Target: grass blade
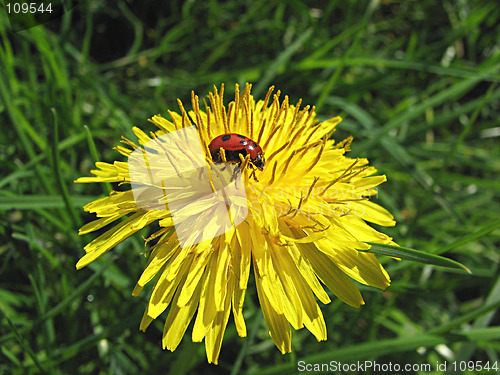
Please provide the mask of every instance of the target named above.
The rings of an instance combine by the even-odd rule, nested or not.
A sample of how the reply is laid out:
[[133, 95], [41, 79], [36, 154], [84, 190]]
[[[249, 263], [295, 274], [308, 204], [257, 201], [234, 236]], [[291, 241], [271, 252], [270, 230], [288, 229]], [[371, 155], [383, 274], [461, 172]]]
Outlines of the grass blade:
[[[96, 146], [91, 132], [88, 126], [84, 124], [84, 127], [91, 156], [94, 163], [98, 162], [100, 160], [98, 154]], [[104, 184], [103, 182], [103, 191], [106, 195], [107, 194], [113, 190], [112, 186], [109, 182], [105, 182]]]
[[8, 316], [4, 313], [2, 309], [0, 307], [0, 313], [5, 317], [10, 328], [13, 334], [17, 339], [19, 343], [23, 348], [24, 350], [33, 361], [42, 374], [46, 374], [46, 372], [38, 359], [37, 355], [33, 351], [27, 342], [23, 339], [22, 335], [17, 329]]
[[259, 82], [252, 90], [253, 95], [257, 97], [263, 93], [264, 89], [268, 87], [270, 83], [276, 75], [280, 67], [284, 65], [294, 54], [312, 35], [314, 29], [308, 29], [294, 42], [286, 49], [272, 62]]
[[443, 253], [456, 248], [463, 245], [478, 239], [482, 237], [500, 227], [500, 220], [496, 220], [491, 224], [485, 226], [477, 231], [473, 233], [468, 234], [438, 251], [439, 254]]
[[[8, 210], [12, 209], [23, 210], [32, 210], [36, 208], [40, 209], [43, 208], [64, 208], [65, 204], [61, 196], [41, 195], [32, 194], [34, 195], [18, 196], [12, 195], [0, 197], [0, 210]], [[93, 200], [97, 199], [97, 197], [91, 196], [77, 196], [73, 195], [70, 203], [76, 207], [81, 207]]]
[[[380, 244], [368, 242], [372, 246], [367, 252], [380, 255], [384, 255], [403, 259], [426, 264], [456, 269], [460, 269], [465, 271], [471, 273], [469, 269], [460, 263], [450, 259], [437, 255], [409, 248], [384, 244]], [[357, 250], [361, 252], [366, 250]]]
[[60, 193], [63, 199], [66, 210], [68, 212], [74, 228], [81, 226], [81, 221], [79, 217], [76, 213], [73, 205], [66, 185], [62, 177], [61, 170], [61, 165], [59, 155], [59, 151], [57, 146], [59, 142], [57, 114], [54, 108], [52, 110], [54, 121], [53, 138], [52, 149], [53, 167], [57, 182], [59, 186]]

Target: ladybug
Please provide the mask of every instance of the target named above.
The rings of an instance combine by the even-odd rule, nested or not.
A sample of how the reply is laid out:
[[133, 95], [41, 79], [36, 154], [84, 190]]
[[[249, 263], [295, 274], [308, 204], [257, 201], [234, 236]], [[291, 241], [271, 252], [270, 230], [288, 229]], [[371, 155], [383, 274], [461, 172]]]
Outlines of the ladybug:
[[244, 157], [250, 155], [250, 163], [262, 172], [265, 163], [262, 148], [255, 142], [247, 137], [233, 133], [218, 136], [211, 141], [209, 145], [209, 150], [214, 162], [222, 162], [222, 159], [220, 149], [224, 149], [226, 161], [230, 163], [241, 163], [240, 154]]

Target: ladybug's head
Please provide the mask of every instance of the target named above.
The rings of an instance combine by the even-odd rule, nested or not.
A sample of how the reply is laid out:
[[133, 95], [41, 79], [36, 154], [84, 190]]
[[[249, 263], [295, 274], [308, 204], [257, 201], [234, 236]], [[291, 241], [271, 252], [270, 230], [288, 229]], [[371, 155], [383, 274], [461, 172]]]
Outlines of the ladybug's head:
[[264, 159], [263, 154], [262, 155], [261, 153], [257, 155], [255, 159], [251, 159], [252, 164], [256, 167], [261, 171], [263, 170], [265, 163]]
[[247, 151], [250, 156], [252, 164], [256, 167], [261, 171], [263, 170], [265, 162], [262, 149], [259, 145], [252, 141], [249, 141], [245, 146], [246, 151]]

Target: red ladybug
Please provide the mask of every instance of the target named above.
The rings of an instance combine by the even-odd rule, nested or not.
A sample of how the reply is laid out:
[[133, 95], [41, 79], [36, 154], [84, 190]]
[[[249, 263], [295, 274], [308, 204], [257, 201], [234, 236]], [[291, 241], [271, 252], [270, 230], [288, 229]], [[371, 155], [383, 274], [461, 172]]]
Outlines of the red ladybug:
[[241, 154], [244, 157], [250, 154], [250, 162], [261, 171], [263, 170], [265, 161], [262, 149], [257, 143], [247, 137], [238, 134], [232, 133], [218, 136], [211, 141], [209, 145], [209, 150], [214, 161], [215, 162], [222, 162], [220, 148], [224, 149], [225, 157], [227, 162], [240, 164], [241, 162], [239, 155]]

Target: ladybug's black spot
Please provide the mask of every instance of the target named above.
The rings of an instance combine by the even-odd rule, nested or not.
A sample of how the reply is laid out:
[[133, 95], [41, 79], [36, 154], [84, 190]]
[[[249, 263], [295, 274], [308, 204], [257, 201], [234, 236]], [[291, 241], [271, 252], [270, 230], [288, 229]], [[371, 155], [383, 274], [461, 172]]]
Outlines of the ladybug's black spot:
[[222, 136], [222, 141], [228, 141], [231, 137], [231, 135], [226, 135], [228, 134]]
[[257, 148], [258, 147], [256, 143], [253, 143], [253, 147]]
[[246, 141], [241, 141], [238, 143], [240, 143], [244, 145], [246, 144]]
[[246, 139], [246, 137], [238, 134], [237, 136], [243, 139]]

